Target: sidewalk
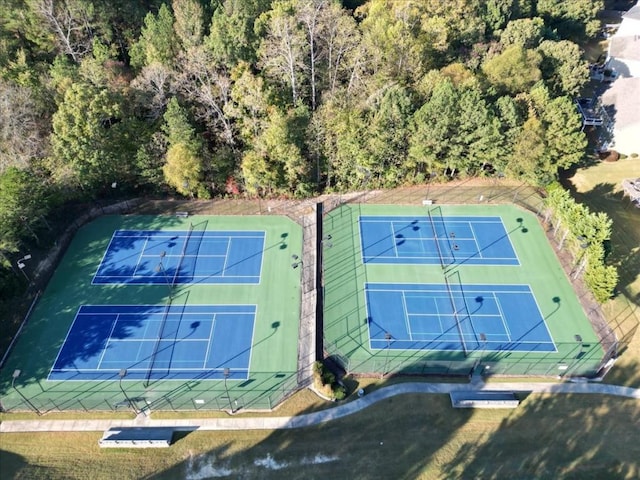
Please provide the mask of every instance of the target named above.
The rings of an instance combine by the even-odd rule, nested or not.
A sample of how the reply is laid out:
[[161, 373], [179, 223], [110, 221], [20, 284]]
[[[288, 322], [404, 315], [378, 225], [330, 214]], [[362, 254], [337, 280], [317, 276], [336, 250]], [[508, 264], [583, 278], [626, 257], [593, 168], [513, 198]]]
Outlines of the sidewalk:
[[326, 410], [292, 417], [239, 417], [200, 419], [172, 419], [154, 420], [143, 415], [131, 420], [13, 420], [3, 421], [0, 425], [0, 433], [60, 431], [105, 431], [115, 427], [172, 427], [176, 430], [190, 431], [197, 430], [264, 430], [301, 428], [341, 418], [364, 409], [375, 403], [397, 395], [412, 393], [438, 393], [445, 394], [454, 391], [484, 390], [491, 391], [507, 391], [541, 393], [601, 394], [618, 396], [640, 400], [640, 389], [604, 384], [586, 383], [493, 383], [487, 384], [477, 381], [467, 384], [403, 383], [382, 388], [355, 400]]

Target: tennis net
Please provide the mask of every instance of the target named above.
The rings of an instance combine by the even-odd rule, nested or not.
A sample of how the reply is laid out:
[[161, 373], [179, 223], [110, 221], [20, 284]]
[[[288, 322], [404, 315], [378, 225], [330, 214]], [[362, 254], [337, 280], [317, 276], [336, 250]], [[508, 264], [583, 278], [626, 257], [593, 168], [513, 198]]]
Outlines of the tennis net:
[[162, 339], [164, 335], [164, 330], [169, 313], [172, 301], [170, 296], [165, 305], [165, 307], [158, 331], [158, 337], [156, 342], [152, 353], [150, 359], [149, 368], [147, 372], [145, 383], [145, 387], [149, 386], [154, 367], [155, 359], [157, 355]]
[[447, 289], [452, 307], [453, 314], [459, 334], [465, 357], [468, 353], [468, 349], [465, 341], [461, 323], [459, 318], [454, 296], [449, 282], [446, 276], [444, 278], [446, 287]]
[[431, 210], [428, 210], [428, 214], [432, 228], [434, 236], [434, 241], [436, 245], [437, 251], [442, 269], [445, 269], [446, 267], [445, 263], [440, 246], [438, 235], [434, 220], [432, 215]]
[[180, 269], [182, 265], [184, 259], [186, 255], [187, 247], [193, 231], [195, 226], [191, 222], [189, 228], [183, 247], [173, 278], [171, 287], [175, 285], [176, 281], [180, 274]]

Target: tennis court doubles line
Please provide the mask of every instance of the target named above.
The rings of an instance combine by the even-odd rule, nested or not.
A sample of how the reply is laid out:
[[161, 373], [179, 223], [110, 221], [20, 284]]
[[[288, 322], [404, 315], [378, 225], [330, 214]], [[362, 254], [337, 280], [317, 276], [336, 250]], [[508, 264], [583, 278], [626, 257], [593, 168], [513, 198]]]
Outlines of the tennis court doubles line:
[[368, 317], [370, 348], [375, 349], [413, 349], [470, 351], [481, 349], [496, 351], [555, 351], [555, 345], [529, 286], [520, 285], [402, 284], [366, 283], [365, 290]]
[[86, 305], [80, 307], [49, 375], [49, 380], [101, 380], [118, 378], [118, 373], [123, 369], [127, 369], [127, 379], [134, 380], [147, 379], [221, 379], [226, 369], [234, 379], [247, 379], [248, 375], [256, 312], [256, 305], [172, 305], [168, 306], [148, 305], [137, 306], [125, 305]]

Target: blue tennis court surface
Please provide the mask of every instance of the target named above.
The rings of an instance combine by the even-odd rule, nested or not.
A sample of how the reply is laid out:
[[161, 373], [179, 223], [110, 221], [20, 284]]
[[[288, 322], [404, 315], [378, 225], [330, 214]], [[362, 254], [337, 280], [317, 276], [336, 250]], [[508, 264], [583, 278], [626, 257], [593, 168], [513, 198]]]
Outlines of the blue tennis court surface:
[[404, 264], [438, 264], [449, 265], [456, 264], [479, 265], [520, 265], [501, 218], [497, 217], [440, 216], [431, 216], [361, 216], [359, 222], [364, 263]]
[[532, 293], [528, 285], [495, 285], [399, 284], [367, 283], [365, 287], [371, 349], [403, 349], [473, 351], [479, 350], [494, 351], [544, 352], [557, 351]]
[[159, 284], [166, 283], [170, 285], [191, 283], [208, 284], [256, 284], [260, 282], [260, 277], [265, 236], [264, 231], [153, 231], [140, 231], [118, 230], [114, 234], [92, 283], [97, 284]]
[[155, 305], [137, 306], [81, 305], [49, 376], [49, 380], [100, 380], [117, 379], [120, 370], [127, 369], [127, 379], [165, 380], [176, 379], [222, 379], [224, 370], [228, 368], [232, 379], [247, 379], [248, 374], [256, 309], [255, 305], [181, 305], [161, 306]]

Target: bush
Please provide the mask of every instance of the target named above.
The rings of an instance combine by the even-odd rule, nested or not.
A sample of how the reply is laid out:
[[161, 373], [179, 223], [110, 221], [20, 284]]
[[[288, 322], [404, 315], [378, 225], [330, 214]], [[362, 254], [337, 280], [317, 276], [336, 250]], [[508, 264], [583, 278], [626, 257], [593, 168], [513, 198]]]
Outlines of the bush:
[[343, 400], [346, 396], [346, 390], [345, 386], [337, 382], [335, 374], [328, 370], [324, 364], [320, 361], [316, 361], [313, 366], [314, 386], [316, 390], [326, 397], [336, 400]]
[[638, 158], [638, 154], [636, 153], [632, 153], [630, 156], [630, 157], [636, 159], [634, 158]]
[[620, 155], [617, 151], [613, 150], [609, 151], [607, 151], [599, 153], [599, 157], [602, 161], [609, 162], [613, 162], [617, 161], [620, 157]]

